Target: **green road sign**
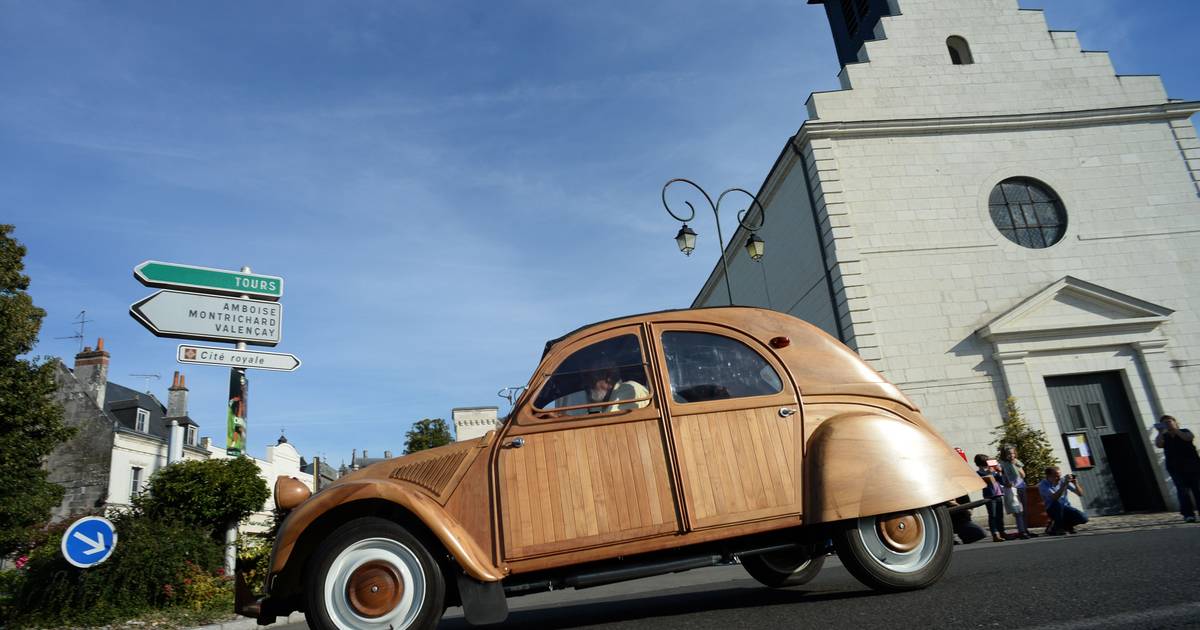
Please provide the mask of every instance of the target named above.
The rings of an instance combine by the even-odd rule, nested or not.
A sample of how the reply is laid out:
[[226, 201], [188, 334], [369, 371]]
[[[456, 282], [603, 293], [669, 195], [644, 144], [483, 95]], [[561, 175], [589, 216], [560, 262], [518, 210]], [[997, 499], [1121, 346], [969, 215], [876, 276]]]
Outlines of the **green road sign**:
[[244, 295], [277, 302], [283, 294], [283, 279], [279, 277], [155, 261], [145, 261], [134, 268], [134, 276], [138, 281], [147, 286], [163, 288], [181, 288], [208, 293], [214, 293], [228, 295]]

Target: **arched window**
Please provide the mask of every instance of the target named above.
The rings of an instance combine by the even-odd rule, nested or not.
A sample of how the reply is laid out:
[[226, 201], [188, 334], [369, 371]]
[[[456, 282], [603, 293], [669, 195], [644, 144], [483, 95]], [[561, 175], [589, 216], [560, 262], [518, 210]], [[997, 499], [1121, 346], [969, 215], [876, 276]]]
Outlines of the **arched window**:
[[946, 41], [952, 63], [955, 65], [965, 65], [974, 64], [969, 45], [964, 38], [957, 36], [951, 36]]
[[1010, 178], [996, 185], [989, 196], [989, 211], [994, 224], [1007, 239], [1021, 246], [1034, 249], [1050, 247], [1062, 239], [1067, 226], [1067, 216], [1064, 206], [1054, 191], [1039, 181], [1028, 178]]

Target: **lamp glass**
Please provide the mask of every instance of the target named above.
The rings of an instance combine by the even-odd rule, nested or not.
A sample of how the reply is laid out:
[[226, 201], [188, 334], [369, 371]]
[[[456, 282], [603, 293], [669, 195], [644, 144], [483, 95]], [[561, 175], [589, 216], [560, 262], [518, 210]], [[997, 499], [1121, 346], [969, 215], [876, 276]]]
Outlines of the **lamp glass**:
[[760, 261], [764, 254], [765, 244], [763, 240], [756, 235], [751, 235], [746, 244], [746, 249], [751, 258], [756, 261]]
[[676, 235], [675, 239], [680, 250], [683, 254], [690, 256], [690, 253], [695, 249], [696, 233], [691, 228], [684, 224]]

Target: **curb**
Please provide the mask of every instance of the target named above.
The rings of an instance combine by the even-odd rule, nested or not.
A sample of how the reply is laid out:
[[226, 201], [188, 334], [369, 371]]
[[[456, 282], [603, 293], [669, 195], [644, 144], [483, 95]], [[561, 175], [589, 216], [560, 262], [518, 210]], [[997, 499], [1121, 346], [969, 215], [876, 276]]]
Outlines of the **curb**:
[[277, 618], [277, 621], [265, 626], [258, 625], [257, 620], [253, 618], [238, 616], [233, 620], [185, 629], [186, 630], [254, 630], [258, 628], [264, 628], [277, 627], [278, 625], [299, 623], [305, 621], [305, 614], [298, 612], [294, 612], [284, 619]]

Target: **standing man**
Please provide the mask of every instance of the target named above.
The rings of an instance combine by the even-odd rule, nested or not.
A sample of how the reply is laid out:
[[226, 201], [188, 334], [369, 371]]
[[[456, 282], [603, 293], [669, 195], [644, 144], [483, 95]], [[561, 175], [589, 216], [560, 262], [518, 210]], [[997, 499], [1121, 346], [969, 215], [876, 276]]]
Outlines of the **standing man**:
[[1044, 502], [1047, 514], [1053, 520], [1046, 533], [1050, 535], [1061, 535], [1065, 533], [1075, 534], [1075, 526], [1089, 522], [1086, 514], [1070, 505], [1068, 497], [1068, 491], [1073, 492], [1078, 496], [1082, 496], [1083, 490], [1074, 474], [1062, 475], [1058, 467], [1047, 467], [1044, 472], [1046, 477], [1038, 484], [1040, 494]]
[[1181, 514], [1186, 522], [1196, 523], [1195, 505], [1200, 502], [1200, 457], [1194, 443], [1194, 436], [1191, 431], [1180, 428], [1177, 420], [1172, 415], [1163, 415], [1154, 426], [1159, 432], [1155, 440], [1155, 445], [1164, 450], [1166, 467], [1176, 487]]

